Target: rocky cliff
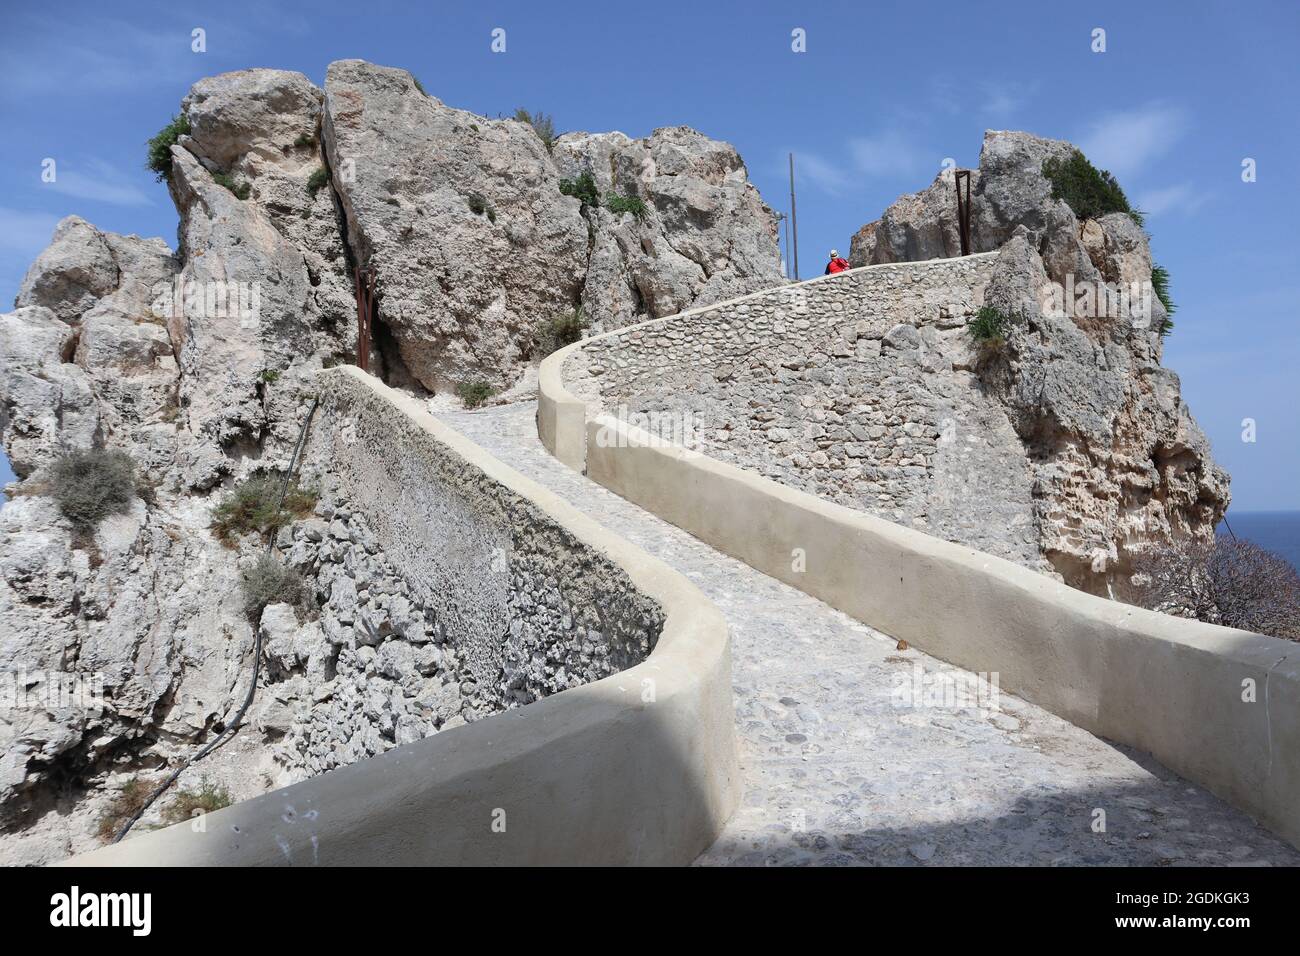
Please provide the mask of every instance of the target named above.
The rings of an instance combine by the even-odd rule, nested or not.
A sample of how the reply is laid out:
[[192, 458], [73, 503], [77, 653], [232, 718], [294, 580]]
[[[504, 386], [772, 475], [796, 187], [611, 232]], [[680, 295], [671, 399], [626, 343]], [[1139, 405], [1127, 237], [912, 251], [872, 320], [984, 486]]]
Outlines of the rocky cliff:
[[[1010, 320], [974, 368], [973, 386], [1001, 406], [1018, 436], [1032, 475], [1033, 520], [1040, 552], [1070, 584], [1102, 593], [1123, 592], [1134, 554], [1159, 541], [1210, 538], [1229, 503], [1228, 475], [1214, 463], [1208, 442], [1181, 398], [1178, 375], [1160, 364], [1167, 311], [1152, 286], [1153, 266], [1148, 237], [1134, 216], [1120, 211], [1081, 220], [1064, 199], [1053, 198], [1053, 185], [1042, 169], [1046, 160], [1067, 160], [1076, 150], [1071, 144], [1019, 132], [989, 131], [985, 137], [978, 170], [972, 170], [971, 252], [1002, 250], [984, 298]], [[961, 254], [954, 170], [944, 170], [927, 190], [903, 197], [853, 237], [850, 260], [855, 265], [935, 259]]]
[[[178, 245], [107, 233], [76, 217], [65, 219], [24, 280], [13, 311], [0, 316], [0, 436], [19, 479], [0, 517], [0, 668], [15, 696], [0, 705], [0, 847], [7, 862], [41, 862], [96, 844], [95, 819], [124, 779], [170, 766], [231, 719], [246, 682], [254, 628], [239, 608], [239, 577], [263, 546], [253, 535], [226, 547], [208, 530], [214, 506], [230, 488], [254, 473], [286, 470], [321, 367], [356, 360], [355, 267], [374, 267], [380, 295], [371, 369], [420, 395], [474, 379], [505, 389], [526, 371], [548, 322], [580, 309], [592, 328], [615, 327], [781, 281], [773, 213], [761, 201], [734, 149], [686, 128], [663, 129], [637, 141], [618, 133], [571, 133], [548, 145], [528, 123], [458, 111], [425, 94], [409, 73], [349, 59], [330, 66], [323, 91], [299, 73], [258, 68], [200, 80], [180, 104], [184, 123], [164, 174], [179, 215]], [[446, 661], [434, 668], [426, 644], [383, 665], [360, 664], [360, 686], [320, 706], [372, 707], [372, 680], [446, 687], [428, 707], [416, 697], [378, 708], [386, 717], [327, 759], [319, 726], [308, 754], [293, 746], [284, 715], [311, 702], [341, 656], [375, 656], [365, 634], [338, 642], [329, 617], [351, 620], [352, 607], [329, 609], [354, 568], [383, 559], [361, 553], [354, 559], [305, 561], [323, 620], [298, 632], [278, 612], [265, 620], [269, 689], [247, 731], [208, 764], [239, 798], [491, 710]], [[63, 452], [93, 447], [129, 453], [144, 491], [126, 513], [102, 521], [90, 538], [76, 531], [45, 491], [48, 468]], [[66, 673], [103, 679], [90, 696], [44, 693]], [[283, 542], [286, 549], [347, 551], [314, 527]], [[594, 204], [564, 193], [559, 181], [587, 173], [599, 187]], [[610, 211], [607, 194], [640, 201], [631, 212]], [[337, 521], [340, 504], [322, 497], [316, 516]], [[385, 614], [399, 588], [374, 590]]]

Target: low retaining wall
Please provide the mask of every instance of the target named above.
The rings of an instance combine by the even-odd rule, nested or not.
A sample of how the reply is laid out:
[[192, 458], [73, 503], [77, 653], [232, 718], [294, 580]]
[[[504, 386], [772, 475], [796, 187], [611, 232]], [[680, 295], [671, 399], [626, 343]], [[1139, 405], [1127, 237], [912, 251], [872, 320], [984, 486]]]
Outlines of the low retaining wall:
[[[70, 865], [217, 865], [686, 864], [714, 841], [739, 798], [727, 628], [719, 611], [680, 575], [598, 525], [427, 414], [418, 403], [351, 368], [322, 373], [324, 446], [337, 456], [337, 475], [364, 509], [384, 551], [417, 579], [458, 592], [431, 596], [485, 666], [496, 667], [491, 642], [518, 639], [510, 625], [516, 603], [485, 581], [491, 570], [466, 565], [460, 583], [448, 583], [447, 570], [463, 559], [494, 557], [477, 544], [498, 542], [507, 567], [545, 568], [542, 553], [554, 549], [553, 578], [545, 586], [587, 606], [597, 600], [610, 633], [564, 653], [600, 653], [616, 636], [658, 631], [653, 650], [643, 661], [603, 678], [437, 734], [201, 818], [201, 831], [184, 823], [74, 858]], [[440, 540], [425, 540], [433, 528], [448, 534]]]
[[[589, 341], [570, 346], [545, 360], [539, 379], [539, 432], [547, 448], [603, 486], [756, 568], [926, 652], [974, 672], [998, 672], [1000, 686], [1100, 736], [1146, 751], [1174, 771], [1206, 787], [1299, 846], [1300, 838], [1300, 649], [1291, 642], [1168, 616], [1088, 595], [1001, 558], [948, 542], [836, 504], [680, 447], [663, 443], [596, 408], [578, 417], [583, 401], [564, 388], [563, 364]], [[654, 320], [610, 335], [664, 328], [671, 320]]]

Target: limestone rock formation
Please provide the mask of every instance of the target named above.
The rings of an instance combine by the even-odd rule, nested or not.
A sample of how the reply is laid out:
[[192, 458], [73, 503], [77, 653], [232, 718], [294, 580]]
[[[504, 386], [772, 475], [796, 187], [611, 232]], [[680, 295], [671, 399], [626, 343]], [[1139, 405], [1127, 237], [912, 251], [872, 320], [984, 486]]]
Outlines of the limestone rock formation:
[[[598, 324], [621, 324], [780, 281], [774, 226], [733, 149], [685, 128], [659, 131], [643, 142], [607, 133], [627, 155], [617, 189], [645, 197], [652, 208], [644, 221], [583, 207], [558, 185], [589, 154], [566, 144], [553, 158], [530, 125], [457, 111], [422, 93], [407, 72], [347, 60], [330, 66], [324, 91], [298, 72], [249, 69], [198, 81], [180, 104], [190, 129], [172, 148], [167, 185], [180, 217], [175, 254], [161, 240], [109, 234], [74, 216], [63, 221], [21, 284], [14, 311], [0, 314], [0, 436], [20, 482], [0, 517], [0, 671], [29, 706], [0, 706], [0, 842], [5, 860], [40, 863], [97, 845], [96, 820], [117, 784], [169, 764], [229, 719], [246, 682], [254, 629], [239, 607], [239, 577], [262, 548], [252, 537], [227, 548], [209, 530], [213, 509], [231, 485], [259, 471], [275, 474], [286, 468], [322, 366], [356, 360], [355, 266], [376, 268], [381, 299], [370, 368], [390, 383], [420, 392], [478, 378], [505, 387], [521, 375], [542, 326], [582, 305]], [[260, 622], [269, 644], [263, 690], [246, 731], [220, 754], [222, 780], [240, 798], [490, 712], [492, 688], [457, 678], [458, 664], [389, 575], [339, 503], [322, 500], [319, 513], [280, 544], [316, 590], [321, 620], [298, 624], [273, 606]], [[105, 519], [90, 538], [74, 530], [45, 491], [46, 471], [61, 453], [94, 446], [129, 453], [144, 489], [126, 514]], [[353, 624], [362, 607], [382, 607], [377, 633], [402, 635], [409, 646], [384, 650], [356, 638]], [[91, 699], [43, 692], [62, 674], [102, 674]]]
[[643, 140], [633, 140], [621, 133], [569, 133], [558, 138], [553, 160], [567, 179], [590, 174], [601, 198], [611, 194], [642, 200], [647, 211], [643, 218], [590, 205], [583, 210], [592, 226], [591, 250], [581, 303], [594, 330], [606, 330], [731, 298], [781, 283], [775, 215], [748, 180], [745, 167], [735, 149], [686, 127], [660, 128]]
[[[528, 358], [543, 325], [580, 307], [593, 328], [615, 327], [781, 282], [774, 216], [758, 197], [735, 150], [687, 128], [659, 129], [643, 141], [619, 133], [563, 135], [550, 151], [528, 124], [511, 119], [492, 120], [450, 107], [422, 92], [408, 72], [351, 60], [332, 63], [326, 78], [324, 136], [354, 258], [379, 272], [381, 322], [394, 341], [383, 358], [432, 392], [481, 377], [500, 387], [510, 383]], [[645, 201], [647, 215], [617, 214], [561, 193], [560, 181], [591, 172], [602, 200], [611, 192]]]
[[[1002, 403], [1034, 471], [1034, 516], [1041, 552], [1069, 583], [1092, 590], [1122, 590], [1132, 555], [1152, 542], [1211, 536], [1229, 501], [1228, 476], [1213, 461], [1208, 443], [1180, 396], [1177, 374], [1160, 365], [1165, 309], [1150, 287], [1152, 264], [1147, 236], [1129, 214], [1114, 213], [1080, 222], [1065, 201], [1053, 199], [1051, 182], [1041, 173], [1044, 159], [1069, 156], [1073, 145], [1020, 132], [992, 131], [986, 134], [978, 171], [973, 172], [971, 231], [974, 252], [1002, 250], [985, 299], [1013, 319], [1003, 349], [980, 369], [981, 386]], [[949, 257], [959, 253], [953, 172], [946, 169], [926, 191], [903, 197], [855, 236], [851, 257], [855, 265]]]

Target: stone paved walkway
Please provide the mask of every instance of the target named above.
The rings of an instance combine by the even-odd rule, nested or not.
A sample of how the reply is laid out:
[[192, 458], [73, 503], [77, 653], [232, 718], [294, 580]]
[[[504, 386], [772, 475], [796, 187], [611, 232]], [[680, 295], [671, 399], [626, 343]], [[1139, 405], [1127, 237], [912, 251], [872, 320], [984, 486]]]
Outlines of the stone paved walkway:
[[[718, 841], [696, 861], [703, 865], [1011, 864], [1016, 865], [1298, 865], [1300, 854], [1242, 814], [1145, 757], [1117, 747], [1004, 692], [995, 708], [907, 705], [898, 688], [942, 674], [969, 676], [913, 649], [898, 651], [895, 641], [816, 600], [731, 559], [563, 466], [546, 452], [536, 437], [533, 402], [471, 412], [435, 410], [435, 414], [520, 472], [546, 486], [597, 521], [678, 569], [718, 605], [729, 621], [733, 643], [734, 691], [744, 788], [741, 806]], [[1104, 812], [1105, 832], [1093, 832], [1099, 811]]]

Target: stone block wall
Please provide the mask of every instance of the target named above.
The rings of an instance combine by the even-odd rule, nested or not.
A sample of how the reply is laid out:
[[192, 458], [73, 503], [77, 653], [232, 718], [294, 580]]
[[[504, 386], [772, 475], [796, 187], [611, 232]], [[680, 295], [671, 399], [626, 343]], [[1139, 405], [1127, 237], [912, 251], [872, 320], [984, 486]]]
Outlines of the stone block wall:
[[319, 773], [618, 672], [643, 660], [654, 647], [664, 619], [659, 606], [634, 587], [624, 571], [582, 543], [524, 499], [487, 476], [347, 373], [325, 373], [321, 401], [305, 451], [302, 482], [321, 492], [315, 516], [282, 532], [280, 543], [288, 564], [302, 572], [318, 610], [311, 621], [287, 605], [269, 607], [262, 623], [272, 683], [261, 693], [257, 720], [264, 732], [277, 737], [276, 760], [304, 776]]
[[667, 439], [821, 497], [1042, 569], [1032, 502], [1033, 479], [1024, 449], [1001, 404], [987, 394], [973, 369], [977, 358], [964, 325], [981, 304], [997, 254], [883, 265], [776, 289], [593, 339], [567, 357], [563, 372], [564, 387], [581, 400]]

